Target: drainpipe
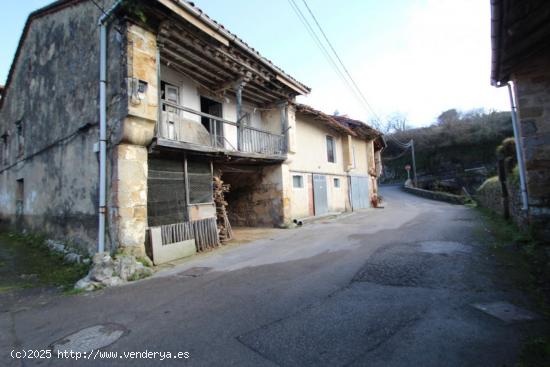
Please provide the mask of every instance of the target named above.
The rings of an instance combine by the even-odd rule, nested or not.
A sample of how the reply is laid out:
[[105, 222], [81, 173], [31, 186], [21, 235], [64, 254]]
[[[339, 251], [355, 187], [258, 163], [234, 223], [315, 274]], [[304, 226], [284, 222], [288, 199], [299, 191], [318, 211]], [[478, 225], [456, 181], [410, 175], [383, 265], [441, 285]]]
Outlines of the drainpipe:
[[99, 42], [99, 47], [100, 51], [99, 60], [100, 68], [99, 73], [99, 163], [100, 167], [99, 176], [99, 217], [98, 240], [98, 252], [105, 252], [105, 233], [106, 211], [106, 164], [107, 116], [106, 92], [107, 74], [107, 22], [110, 16], [120, 4], [123, 0], [118, 0], [99, 18], [98, 23], [100, 37]]
[[522, 200], [522, 210], [527, 211], [528, 209], [528, 196], [526, 186], [525, 169], [525, 165], [523, 153], [523, 144], [520, 136], [519, 129], [518, 119], [517, 114], [517, 106], [516, 106], [511, 82], [508, 82], [507, 84], [509, 95], [511, 109], [512, 121], [513, 128], [516, 146], [516, 154], [520, 179], [520, 188]]

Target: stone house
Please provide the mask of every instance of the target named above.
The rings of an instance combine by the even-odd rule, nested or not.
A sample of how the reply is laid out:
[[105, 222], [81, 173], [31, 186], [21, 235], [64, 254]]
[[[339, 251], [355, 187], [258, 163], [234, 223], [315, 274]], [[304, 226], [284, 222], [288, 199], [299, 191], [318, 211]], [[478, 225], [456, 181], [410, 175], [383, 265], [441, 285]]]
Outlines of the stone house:
[[540, 238], [550, 240], [550, 43], [550, 4], [543, 0], [492, 0], [491, 4], [492, 16], [492, 65], [491, 84], [497, 87], [510, 85], [510, 96], [513, 114], [517, 113], [516, 145], [520, 155], [518, 161], [524, 160], [523, 178], [525, 195], [524, 206], [528, 223]]
[[[187, 224], [200, 232], [206, 246], [218, 242], [212, 187], [213, 175], [219, 176], [232, 187], [226, 196], [230, 222], [235, 225], [258, 226], [279, 226], [291, 222], [299, 210], [293, 209], [292, 172], [323, 173], [307, 162], [313, 151], [300, 151], [310, 138], [304, 127], [310, 123], [324, 130], [324, 122], [302, 122], [301, 106], [295, 104], [295, 96], [309, 93], [310, 89], [287, 74], [191, 3], [177, 0], [135, 1], [103, 0], [101, 10], [90, 0], [60, 0], [32, 13], [27, 20], [0, 102], [0, 219], [3, 224], [45, 233], [54, 238], [69, 240], [75, 245], [92, 252], [120, 248], [132, 254], [143, 255], [153, 229], [158, 229], [163, 241], [189, 236]], [[330, 172], [342, 176], [340, 201], [326, 210], [349, 210], [351, 206], [346, 203], [344, 173], [363, 177], [374, 169], [375, 151], [373, 140], [380, 135], [371, 128], [370, 135], [361, 135], [358, 129], [331, 117], [333, 128], [338, 169]], [[369, 179], [368, 192], [375, 193], [375, 181]], [[358, 165], [352, 167], [352, 150]]]

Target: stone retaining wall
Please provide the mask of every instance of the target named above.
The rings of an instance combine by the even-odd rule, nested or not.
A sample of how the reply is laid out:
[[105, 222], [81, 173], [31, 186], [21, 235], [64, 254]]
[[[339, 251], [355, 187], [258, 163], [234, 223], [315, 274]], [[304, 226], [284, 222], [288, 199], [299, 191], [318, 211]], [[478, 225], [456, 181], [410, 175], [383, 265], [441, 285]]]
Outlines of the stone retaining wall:
[[446, 202], [453, 204], [457, 204], [460, 205], [465, 204], [466, 200], [464, 196], [455, 195], [447, 193], [441, 192], [431, 191], [412, 187], [408, 186], [403, 186], [403, 190], [409, 193], [419, 196], [434, 200]]
[[506, 185], [508, 192], [508, 200], [507, 205], [502, 196], [502, 187], [500, 182], [496, 176], [488, 179], [484, 182], [476, 192], [475, 199], [479, 205], [501, 215], [505, 215], [505, 206], [508, 206], [509, 215], [513, 222], [521, 228], [525, 228], [527, 225], [527, 219], [522, 209], [521, 194], [518, 180], [512, 175], [506, 179]]

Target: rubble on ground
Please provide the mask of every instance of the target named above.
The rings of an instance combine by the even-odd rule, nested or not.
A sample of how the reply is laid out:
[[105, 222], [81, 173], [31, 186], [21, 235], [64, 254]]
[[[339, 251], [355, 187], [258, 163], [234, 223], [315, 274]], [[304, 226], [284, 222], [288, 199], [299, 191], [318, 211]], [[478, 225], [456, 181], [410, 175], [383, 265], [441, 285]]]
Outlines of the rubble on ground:
[[78, 281], [75, 285], [75, 289], [90, 291], [106, 287], [111, 287], [121, 285], [131, 281], [145, 278], [152, 275], [153, 270], [143, 264], [143, 261], [138, 261], [134, 255], [118, 254], [113, 258], [106, 252], [95, 254], [92, 261], [92, 266], [88, 274], [83, 278]]

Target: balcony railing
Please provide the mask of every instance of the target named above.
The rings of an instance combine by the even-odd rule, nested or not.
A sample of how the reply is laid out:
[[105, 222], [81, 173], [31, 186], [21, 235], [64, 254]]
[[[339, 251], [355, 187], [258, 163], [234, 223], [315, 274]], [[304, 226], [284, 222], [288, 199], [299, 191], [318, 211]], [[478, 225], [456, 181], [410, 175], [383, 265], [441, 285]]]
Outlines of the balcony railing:
[[[284, 134], [277, 134], [241, 123], [240, 129], [238, 123], [162, 100], [161, 105], [161, 116], [156, 128], [156, 136], [163, 139], [211, 147], [227, 151], [236, 151], [274, 156], [281, 156], [285, 154], [285, 139]], [[198, 122], [195, 116], [200, 117]]]

